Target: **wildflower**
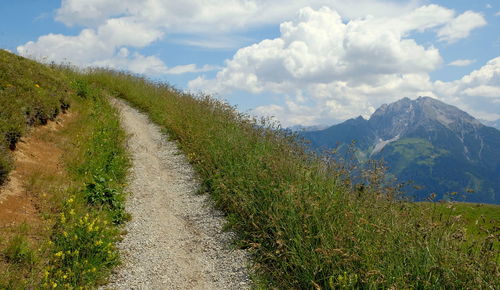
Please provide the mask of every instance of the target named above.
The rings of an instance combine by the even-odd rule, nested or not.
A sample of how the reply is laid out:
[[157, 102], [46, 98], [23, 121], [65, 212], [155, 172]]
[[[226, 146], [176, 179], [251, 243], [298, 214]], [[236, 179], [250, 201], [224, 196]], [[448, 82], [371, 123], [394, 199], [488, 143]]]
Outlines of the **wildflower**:
[[52, 282], [52, 288], [56, 288], [58, 284], [56, 282]]
[[35, 84], [35, 87], [40, 88], [39, 84]]
[[68, 236], [68, 233], [65, 231], [63, 231], [63, 236], [66, 237]]
[[70, 215], [75, 215], [75, 213], [74, 209], [71, 209], [69, 212]]
[[56, 257], [60, 257], [64, 255], [63, 251], [60, 251], [54, 254]]
[[66, 278], [68, 277], [65, 273], [62, 278], [64, 279], [68, 279]]
[[96, 268], [94, 266], [92, 269], [92, 272], [96, 272]]
[[60, 219], [61, 223], [65, 223], [66, 222], [66, 218], [64, 214], [65, 213], [61, 213], [60, 215]]
[[101, 246], [99, 245], [103, 244], [102, 240], [99, 240], [95, 242], [96, 247], [97, 246]]

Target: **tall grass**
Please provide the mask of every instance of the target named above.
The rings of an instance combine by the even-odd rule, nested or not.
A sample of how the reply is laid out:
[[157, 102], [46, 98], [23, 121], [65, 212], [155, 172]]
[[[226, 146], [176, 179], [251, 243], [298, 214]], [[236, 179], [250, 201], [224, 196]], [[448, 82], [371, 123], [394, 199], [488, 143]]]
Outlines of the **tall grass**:
[[167, 85], [116, 72], [97, 70], [87, 74], [86, 81], [103, 87], [148, 113], [154, 121], [162, 126], [179, 144], [199, 173], [203, 181], [203, 190], [211, 194], [219, 207], [225, 210], [232, 227], [239, 233], [241, 245], [250, 249], [256, 263], [256, 270], [262, 287], [293, 288], [453, 288], [494, 287], [499, 284], [498, 253], [494, 248], [498, 238], [498, 229], [489, 228], [485, 234], [472, 237], [464, 230], [465, 223], [452, 215], [436, 215], [432, 206], [426, 208], [391, 198], [398, 189], [382, 185], [383, 174], [378, 167], [365, 173], [361, 184], [353, 184], [349, 177], [349, 168], [344, 164], [311, 155], [290, 136], [276, 129], [274, 125], [262, 120], [251, 119], [218, 100], [203, 96], [196, 97], [179, 92]]
[[74, 78], [73, 85], [78, 87], [85, 86], [85, 94], [79, 94], [75, 107], [79, 115], [78, 119], [61, 133], [71, 140], [65, 160], [69, 176], [75, 184], [67, 193], [54, 218], [53, 232], [49, 244], [49, 259], [42, 278], [42, 286], [47, 288], [56, 287], [71, 289], [77, 287], [91, 287], [104, 282], [112, 269], [120, 260], [115, 244], [120, 236], [119, 224], [123, 223], [127, 218], [124, 208], [124, 195], [123, 191], [128, 164], [127, 156], [124, 146], [126, 136], [121, 129], [117, 112], [109, 104], [104, 91], [90, 86], [80, 80], [78, 74], [67, 73]]
[[[29, 133], [29, 125], [44, 124], [59, 112], [66, 110], [71, 101], [71, 116], [62, 129], [50, 133], [47, 139], [64, 152], [62, 163], [64, 177], [47, 174], [35, 176], [31, 180], [22, 180], [32, 189], [34, 197], [44, 200], [39, 209], [40, 217], [47, 228], [42, 235], [35, 235], [27, 229], [10, 240], [3, 241], [2, 233], [6, 229], [0, 229], [0, 266], [7, 265], [5, 269], [0, 267], [0, 289], [58, 289], [93, 288], [97, 285], [105, 282], [111, 270], [120, 260], [115, 244], [120, 236], [120, 226], [128, 217], [123, 207], [125, 179], [128, 167], [128, 158], [124, 145], [126, 135], [121, 129], [117, 111], [108, 103], [106, 91], [85, 82], [79, 74], [68, 68], [42, 65], [0, 50], [0, 112], [0, 131], [2, 140], [10, 131], [4, 128], [19, 128], [20, 135]], [[6, 163], [0, 163], [0, 171], [11, 166], [9, 142], [0, 142], [0, 162], [5, 157]], [[31, 118], [31, 112], [35, 112], [35, 119]], [[36, 196], [40, 190], [44, 196]]]

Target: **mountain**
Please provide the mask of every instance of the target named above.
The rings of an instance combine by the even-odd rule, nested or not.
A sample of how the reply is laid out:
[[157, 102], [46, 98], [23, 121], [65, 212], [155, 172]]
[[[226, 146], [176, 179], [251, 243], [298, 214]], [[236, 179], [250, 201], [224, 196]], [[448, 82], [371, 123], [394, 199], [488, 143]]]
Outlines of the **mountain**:
[[420, 97], [415, 100], [405, 98], [390, 104], [385, 104], [376, 110], [368, 120], [361, 117], [349, 120], [322, 130], [300, 133], [304, 138], [311, 141], [310, 146], [317, 150], [338, 147], [343, 148], [354, 140], [358, 151], [357, 158], [361, 161], [372, 159], [383, 160], [388, 167], [388, 173], [396, 177], [399, 182], [413, 181], [419, 188], [408, 189], [408, 194], [419, 200], [425, 200], [431, 193], [435, 193], [438, 199], [447, 198], [457, 191], [460, 201], [491, 203], [499, 203], [500, 185], [500, 131], [486, 126], [462, 110], [429, 97]]

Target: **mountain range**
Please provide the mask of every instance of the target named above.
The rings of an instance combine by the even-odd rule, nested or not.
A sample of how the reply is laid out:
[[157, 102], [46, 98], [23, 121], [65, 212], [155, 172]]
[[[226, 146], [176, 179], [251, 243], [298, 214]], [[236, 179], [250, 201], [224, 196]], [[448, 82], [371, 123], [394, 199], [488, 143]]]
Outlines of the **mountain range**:
[[486, 126], [467, 113], [455, 107], [429, 97], [420, 97], [414, 100], [405, 98], [390, 104], [385, 104], [376, 110], [368, 120], [360, 116], [322, 130], [300, 132], [301, 136], [310, 141], [310, 146], [315, 150], [337, 148], [341, 151], [354, 141], [357, 152], [356, 156], [359, 161], [373, 159], [382, 160], [388, 168], [388, 174], [397, 178], [398, 182], [413, 182], [416, 186], [407, 188], [407, 194], [417, 201], [426, 200], [433, 192], [438, 200], [452, 198], [461, 201], [499, 204], [500, 189], [500, 130]]

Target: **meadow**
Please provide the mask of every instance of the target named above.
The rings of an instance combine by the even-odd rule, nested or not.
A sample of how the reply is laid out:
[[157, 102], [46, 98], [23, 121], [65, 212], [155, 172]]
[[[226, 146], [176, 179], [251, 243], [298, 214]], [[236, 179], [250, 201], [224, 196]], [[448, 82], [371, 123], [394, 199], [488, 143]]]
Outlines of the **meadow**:
[[350, 178], [350, 172], [355, 169], [349, 163], [311, 154], [294, 136], [280, 130], [278, 125], [263, 119], [250, 118], [223, 102], [208, 96], [193, 96], [179, 91], [163, 83], [155, 83], [143, 78], [113, 71], [95, 70], [87, 74], [87, 81], [99, 85], [144, 111], [174, 139], [178, 142], [199, 174], [203, 185], [201, 192], [211, 194], [218, 206], [227, 213], [228, 227], [239, 233], [238, 245], [250, 249], [254, 259], [255, 280], [257, 287], [268, 288], [460, 288], [493, 287], [499, 284], [498, 225], [498, 206], [492, 211], [479, 209], [471, 219], [466, 219], [455, 211], [464, 210], [460, 205], [432, 203], [425, 205], [407, 202], [399, 198], [400, 193], [397, 185], [385, 184], [384, 168], [374, 163], [372, 168], [363, 172], [360, 179], [355, 182]]
[[[15, 289], [28, 287], [59, 288], [93, 287], [105, 281], [111, 269], [120, 262], [115, 245], [120, 236], [120, 225], [129, 218], [123, 209], [125, 177], [129, 161], [123, 145], [126, 137], [120, 129], [117, 113], [107, 102], [108, 97], [122, 98], [146, 113], [178, 144], [198, 173], [201, 183], [200, 194], [210, 194], [218, 207], [226, 213], [227, 227], [237, 233], [235, 246], [249, 249], [253, 259], [253, 280], [256, 288], [300, 289], [405, 288], [494, 288], [500, 284], [498, 206], [471, 206], [454, 203], [411, 203], [398, 198], [401, 193], [398, 185], [387, 184], [383, 168], [375, 163], [354, 181], [349, 173], [356, 169], [348, 162], [335, 157], [318, 156], [306, 150], [304, 144], [269, 120], [252, 118], [221, 101], [208, 96], [186, 94], [168, 85], [125, 73], [99, 69], [80, 72], [73, 69], [42, 65], [0, 51], [3, 62], [20, 62], [17, 79], [8, 73], [9, 66], [1, 67], [0, 99], [7, 105], [0, 107], [1, 114], [10, 114], [1, 127], [4, 173], [11, 167], [9, 131], [21, 136], [33, 125], [44, 124], [40, 121], [32, 122], [25, 109], [36, 103], [48, 117], [63, 111], [62, 104], [76, 117], [67, 126], [52, 138], [66, 153], [63, 158], [68, 177], [64, 180], [47, 177], [34, 185], [40, 190], [55, 188], [41, 214], [46, 220], [47, 230], [32, 239], [26, 226], [11, 230], [19, 233], [11, 239], [0, 241], [0, 261], [8, 267], [0, 268], [0, 288]], [[46, 71], [48, 82], [41, 81], [36, 77]], [[39, 96], [34, 94], [40, 88], [48, 88]], [[26, 95], [17, 101], [11, 96]], [[28, 64], [34, 68], [25, 71]]]

